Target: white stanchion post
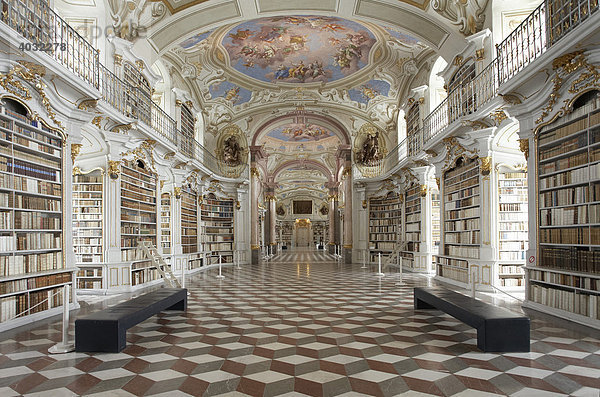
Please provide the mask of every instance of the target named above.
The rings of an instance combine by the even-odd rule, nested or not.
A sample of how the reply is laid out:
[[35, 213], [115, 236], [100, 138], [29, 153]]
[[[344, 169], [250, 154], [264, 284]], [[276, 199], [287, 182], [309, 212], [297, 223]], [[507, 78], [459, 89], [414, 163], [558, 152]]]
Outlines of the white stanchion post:
[[363, 264], [361, 268], [362, 269], [368, 268], [367, 267], [366, 262], [368, 251], [366, 250], [362, 250], [363, 254], [362, 257], [363, 255], [362, 261], [363, 259]]
[[381, 253], [378, 253], [378, 273], [375, 275], [382, 277], [380, 276], [384, 276], [384, 272], [383, 274], [382, 271], [381, 265], [382, 267], [381, 258]]
[[237, 252], [236, 261], [237, 265], [237, 269], [241, 269], [240, 264], [240, 256], [241, 252], [238, 250], [237, 250], [233, 253], [236, 254]]
[[475, 280], [475, 272], [472, 273], [471, 288], [471, 294], [472, 298], [474, 298], [476, 297]]
[[395, 284], [398, 285], [403, 285], [402, 276], [403, 278], [403, 257], [399, 254], [398, 253], [397, 261], [399, 268], [399, 282]]
[[62, 341], [48, 349], [48, 352], [52, 354], [66, 353], [71, 352], [75, 350], [74, 344], [68, 341], [69, 314], [69, 301], [70, 287], [68, 284], [63, 287], [63, 309], [62, 332]]
[[186, 268], [187, 267], [182, 264], [182, 280], [181, 284], [182, 288], [185, 288]]
[[215, 277], [220, 278], [224, 278], [224, 276], [222, 274], [222, 257], [223, 256], [219, 255], [219, 274]]

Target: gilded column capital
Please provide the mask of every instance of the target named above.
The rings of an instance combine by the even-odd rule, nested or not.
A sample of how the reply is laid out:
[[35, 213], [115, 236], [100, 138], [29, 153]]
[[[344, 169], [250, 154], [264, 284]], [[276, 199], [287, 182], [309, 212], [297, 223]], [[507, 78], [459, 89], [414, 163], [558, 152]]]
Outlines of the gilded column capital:
[[523, 152], [524, 155], [526, 160], [528, 160], [529, 154], [529, 139], [527, 138], [523, 138], [525, 139], [519, 139], [519, 145], [521, 152]]
[[121, 170], [120, 169], [121, 160], [109, 160], [108, 163], [108, 173], [111, 179], [118, 179]]
[[480, 173], [485, 176], [490, 174], [491, 170], [491, 166], [492, 160], [491, 156], [486, 156], [488, 157], [481, 157], [479, 158], [480, 162]]
[[83, 144], [73, 143], [71, 145], [71, 153], [72, 163], [74, 164], [75, 161], [78, 156], [79, 156], [82, 145]]
[[420, 186], [420, 191], [419, 193], [420, 197], [426, 197], [428, 192], [428, 188], [427, 185], [424, 184]]

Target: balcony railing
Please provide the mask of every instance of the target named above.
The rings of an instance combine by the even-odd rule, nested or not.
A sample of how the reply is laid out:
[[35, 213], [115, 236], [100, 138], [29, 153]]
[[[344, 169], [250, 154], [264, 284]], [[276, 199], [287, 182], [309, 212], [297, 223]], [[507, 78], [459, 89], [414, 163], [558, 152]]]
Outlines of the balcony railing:
[[29, 41], [22, 44], [33, 49], [41, 49], [49, 56], [99, 91], [102, 99], [123, 115], [145, 124], [170, 143], [178, 147], [179, 152], [202, 163], [213, 173], [230, 178], [239, 178], [247, 165], [231, 166], [219, 161], [206, 149], [192, 137], [187, 137], [178, 130], [176, 121], [139, 89], [122, 80], [100, 63], [98, 51], [73, 29], [42, 0], [0, 0], [0, 20], [16, 31]]
[[[29, 40], [28, 46], [44, 49], [45, 53], [99, 91], [103, 99], [122, 114], [145, 123], [168, 141], [178, 146], [183, 154], [190, 155], [204, 164], [213, 172], [227, 177], [239, 177], [246, 166], [232, 167], [217, 159], [196, 141], [190, 142], [190, 138], [184, 138], [175, 121], [148, 97], [141, 94], [140, 90], [121, 80], [100, 63], [98, 51], [82, 37], [51, 9], [44, 0], [1, 0], [0, 20]], [[402, 151], [404, 156], [418, 154], [425, 144], [445, 130], [449, 125], [463, 117], [473, 113], [497, 96], [499, 86], [507, 81], [540, 56], [599, 9], [598, 0], [544, 0], [497, 48], [497, 57], [471, 81], [453, 89], [444, 101], [425, 118], [419, 136], [412, 136], [406, 141], [393, 150], [375, 166], [380, 173], [392, 168]], [[407, 143], [410, 150], [407, 154]]]

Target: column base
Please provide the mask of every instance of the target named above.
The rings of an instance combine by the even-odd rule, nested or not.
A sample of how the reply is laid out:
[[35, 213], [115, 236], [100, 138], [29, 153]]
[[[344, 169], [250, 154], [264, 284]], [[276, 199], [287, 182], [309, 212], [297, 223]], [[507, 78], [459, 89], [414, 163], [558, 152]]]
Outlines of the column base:
[[327, 248], [328, 253], [334, 255], [335, 253], [335, 245], [331, 244], [329, 244], [328, 243]]
[[252, 249], [251, 252], [251, 264], [256, 265], [260, 263], [260, 249]]
[[352, 256], [353, 252], [352, 248], [347, 248], [345, 247], [341, 250], [343, 250], [343, 254], [344, 262], [345, 264], [349, 264], [353, 263], [353, 259]]

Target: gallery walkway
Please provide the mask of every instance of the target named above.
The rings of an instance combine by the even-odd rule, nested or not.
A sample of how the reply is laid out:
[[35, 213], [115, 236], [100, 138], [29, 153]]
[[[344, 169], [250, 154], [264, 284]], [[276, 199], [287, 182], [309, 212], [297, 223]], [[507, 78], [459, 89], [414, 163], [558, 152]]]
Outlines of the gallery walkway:
[[[487, 396], [494, 395], [537, 396], [597, 396], [600, 376], [600, 342], [597, 331], [582, 329], [565, 329], [556, 320], [532, 316], [532, 352], [516, 354], [485, 354], [477, 351], [475, 330], [437, 311], [413, 311], [412, 287], [432, 283], [431, 278], [406, 273], [400, 286], [397, 274], [379, 278], [371, 271], [334, 262], [294, 260], [290, 253], [269, 264], [224, 269], [225, 280], [218, 280], [213, 269], [192, 278], [188, 283], [191, 293], [188, 312], [161, 313], [129, 331], [127, 348], [120, 354], [85, 354], [47, 355], [47, 349], [60, 339], [60, 324], [56, 322], [30, 329], [0, 335], [0, 395], [6, 397], [16, 395], [160, 395], [168, 396], [225, 394], [230, 396], [293, 395], [421, 395]], [[518, 309], [518, 305], [509, 302], [501, 304]]]

